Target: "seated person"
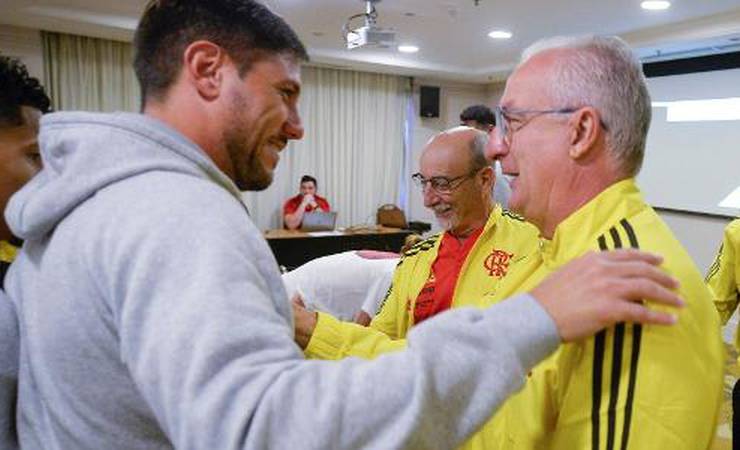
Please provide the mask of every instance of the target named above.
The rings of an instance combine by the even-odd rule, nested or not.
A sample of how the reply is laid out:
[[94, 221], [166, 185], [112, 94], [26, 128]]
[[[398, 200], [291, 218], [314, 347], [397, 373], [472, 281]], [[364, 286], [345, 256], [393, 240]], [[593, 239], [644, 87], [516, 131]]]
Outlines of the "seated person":
[[[50, 102], [38, 80], [29, 76], [25, 67], [17, 60], [0, 55], [0, 130], [0, 213], [4, 212], [7, 203], [10, 197], [35, 175], [40, 168], [40, 162], [37, 136], [41, 114], [50, 110]], [[16, 253], [19, 242], [10, 231], [3, 214], [0, 214], [0, 448], [5, 449], [17, 448], [17, 439], [15, 431], [15, 410], [17, 391], [18, 357], [18, 330], [17, 321], [12, 303], [3, 295], [3, 283], [5, 274]]]
[[300, 185], [300, 193], [286, 201], [283, 208], [284, 227], [291, 230], [300, 228], [303, 220], [304, 213], [318, 210], [326, 212], [330, 212], [330, 205], [326, 199], [316, 194], [317, 188], [317, 182], [315, 178], [309, 175], [305, 175], [301, 178]]
[[[478, 129], [487, 133], [490, 133], [496, 125], [493, 111], [485, 105], [473, 105], [464, 109], [460, 115], [460, 119], [461, 125]], [[508, 203], [511, 192], [511, 188], [508, 179], [503, 175], [500, 163], [492, 160], [494, 159], [488, 154], [486, 156], [494, 167], [496, 177], [493, 190], [493, 198], [495, 202], [501, 205], [503, 209], [508, 209]]]

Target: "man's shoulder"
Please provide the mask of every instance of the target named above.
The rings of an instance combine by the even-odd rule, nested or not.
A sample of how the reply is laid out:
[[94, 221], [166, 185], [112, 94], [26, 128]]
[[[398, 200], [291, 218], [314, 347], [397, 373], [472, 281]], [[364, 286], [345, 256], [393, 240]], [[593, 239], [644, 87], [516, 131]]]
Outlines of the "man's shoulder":
[[106, 224], [127, 233], [126, 228], [143, 226], [152, 231], [171, 228], [182, 231], [191, 230], [195, 233], [203, 232], [202, 228], [207, 226], [212, 229], [239, 228], [233, 226], [237, 221], [242, 225], [248, 216], [244, 203], [231, 192], [213, 181], [185, 174], [170, 172], [150, 172], [118, 182], [97, 193], [87, 205], [81, 205], [73, 214], [77, 216], [76, 224], [81, 221], [89, 226]]
[[316, 194], [315, 193], [314, 197], [318, 204], [321, 209], [329, 210], [331, 208], [327, 199]]
[[498, 227], [507, 229], [528, 237], [536, 237], [540, 234], [535, 226], [529, 222], [522, 216], [515, 213], [507, 209], [499, 209], [494, 213], [497, 214], [496, 221]]
[[740, 243], [740, 219], [735, 219], [726, 225], [724, 233], [735, 243]]
[[176, 202], [170, 204], [174, 207], [196, 203], [201, 204], [215, 201], [219, 203], [223, 202], [239, 204], [239, 199], [225, 187], [209, 179], [195, 176], [190, 174], [171, 171], [151, 171], [129, 178], [125, 179], [111, 185], [103, 191], [99, 191], [97, 195], [128, 196], [137, 202], [149, 203]]
[[293, 212], [292, 210], [296, 209], [300, 203], [301, 199], [301, 195], [297, 193], [297, 195], [290, 197], [283, 203], [283, 207], [287, 214]]
[[407, 250], [401, 255], [401, 261], [399, 264], [405, 259], [410, 258], [415, 258], [419, 256], [428, 252], [434, 248], [441, 237], [442, 237], [443, 233], [441, 232], [433, 235], [417, 243]]
[[[705, 288], [702, 275], [688, 252], [669, 227], [652, 208], [647, 207], [636, 214], [623, 217], [612, 223], [610, 227], [597, 237], [595, 244], [601, 250], [619, 248], [632, 248], [652, 252], [660, 255], [665, 259], [661, 267], [681, 282], [681, 293], [693, 297], [710, 297]], [[706, 305], [712, 305], [708, 301]]]
[[539, 241], [539, 232], [537, 228], [522, 217], [506, 209], [496, 209], [493, 214], [495, 215], [495, 226], [493, 233], [488, 233], [483, 237], [490, 241], [503, 244], [510, 247], [515, 247], [521, 250], [528, 251], [536, 248]]

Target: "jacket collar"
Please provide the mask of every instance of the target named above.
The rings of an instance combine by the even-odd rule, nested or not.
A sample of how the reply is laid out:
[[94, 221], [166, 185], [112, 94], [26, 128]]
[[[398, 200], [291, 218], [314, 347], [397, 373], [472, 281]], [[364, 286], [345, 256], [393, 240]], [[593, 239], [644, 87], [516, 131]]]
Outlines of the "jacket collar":
[[542, 238], [540, 244], [543, 261], [548, 268], [558, 267], [594, 247], [597, 237], [606, 232], [613, 225], [623, 218], [631, 216], [645, 208], [646, 204], [642, 195], [634, 180], [630, 178], [618, 182], [610, 186], [573, 213], [557, 226], [552, 241]]

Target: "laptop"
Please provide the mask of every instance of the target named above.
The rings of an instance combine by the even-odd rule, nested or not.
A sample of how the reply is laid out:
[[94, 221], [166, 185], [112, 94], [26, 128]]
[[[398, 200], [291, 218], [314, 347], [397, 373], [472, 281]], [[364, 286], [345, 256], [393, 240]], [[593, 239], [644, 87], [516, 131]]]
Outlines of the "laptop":
[[334, 230], [337, 216], [337, 212], [312, 211], [304, 214], [302, 224], [300, 229], [303, 231], [319, 231]]

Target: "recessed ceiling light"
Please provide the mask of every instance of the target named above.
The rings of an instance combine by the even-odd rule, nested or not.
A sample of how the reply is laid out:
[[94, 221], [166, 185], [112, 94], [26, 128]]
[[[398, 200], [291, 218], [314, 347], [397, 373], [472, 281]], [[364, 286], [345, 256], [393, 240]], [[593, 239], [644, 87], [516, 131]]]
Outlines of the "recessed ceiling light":
[[494, 39], [510, 39], [513, 35], [511, 32], [503, 30], [495, 30], [488, 33], [488, 36]]
[[419, 47], [412, 45], [399, 45], [398, 47], [398, 51], [405, 53], [415, 53], [419, 51]]
[[662, 0], [646, 0], [641, 3], [641, 8], [648, 10], [664, 10], [668, 9], [671, 5], [670, 1]]

